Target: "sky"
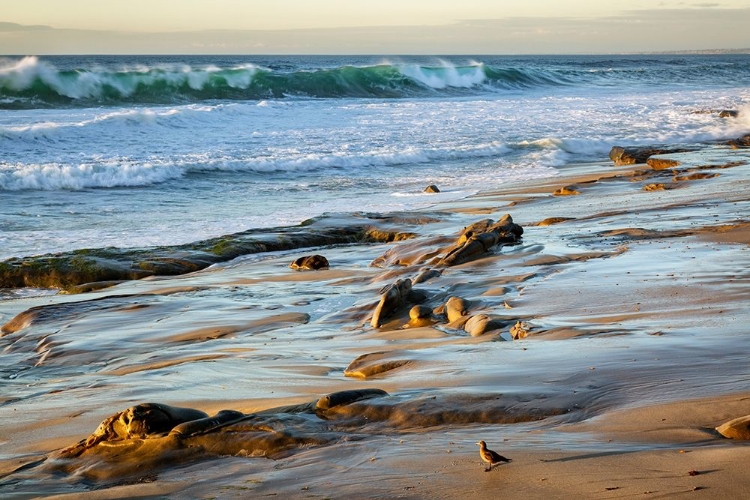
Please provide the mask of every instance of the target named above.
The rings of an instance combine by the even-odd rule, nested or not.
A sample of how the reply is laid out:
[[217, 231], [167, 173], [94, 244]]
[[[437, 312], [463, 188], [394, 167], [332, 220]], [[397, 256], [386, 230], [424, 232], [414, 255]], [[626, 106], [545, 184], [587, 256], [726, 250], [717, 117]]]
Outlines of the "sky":
[[660, 0], [449, 0], [46, 0], [2, 1], [0, 12], [0, 54], [133, 53], [358, 54], [510, 54], [607, 53], [750, 48], [750, 7], [747, 0], [719, 0], [712, 2]]

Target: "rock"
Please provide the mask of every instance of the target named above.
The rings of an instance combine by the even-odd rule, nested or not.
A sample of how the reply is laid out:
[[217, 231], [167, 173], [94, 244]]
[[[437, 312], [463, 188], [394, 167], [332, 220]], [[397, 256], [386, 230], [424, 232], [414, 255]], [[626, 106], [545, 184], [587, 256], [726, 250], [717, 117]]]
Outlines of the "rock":
[[442, 275], [441, 271], [427, 268], [422, 270], [413, 280], [413, 284], [418, 284], [440, 276]]
[[689, 181], [707, 179], [718, 177], [721, 174], [717, 173], [698, 172], [690, 174], [682, 175], [678, 175], [673, 177], [673, 181]]
[[722, 110], [719, 114], [720, 119], [721, 118], [734, 118], [738, 117], [739, 113], [737, 110]]
[[473, 337], [480, 336], [489, 331], [498, 330], [505, 327], [506, 322], [496, 319], [494, 319], [484, 313], [472, 316], [465, 324], [463, 329]]
[[558, 196], [566, 196], [579, 195], [580, 193], [576, 188], [575, 186], [566, 186], [558, 189], [553, 192], [553, 195]]
[[75, 291], [75, 286], [97, 282], [135, 280], [157, 275], [172, 276], [197, 271], [216, 263], [228, 261], [243, 255], [354, 243], [389, 242], [415, 237], [415, 233], [402, 231], [401, 219], [378, 216], [360, 215], [339, 220], [326, 216], [305, 221], [298, 226], [254, 229], [243, 232], [181, 245], [143, 248], [112, 248], [84, 249], [51, 255], [46, 255], [24, 258], [13, 258], [0, 262], [0, 288], [19, 288], [23, 287], [56, 288]]
[[611, 150], [609, 156], [612, 161], [618, 166], [646, 163], [650, 156], [686, 152], [692, 151], [689, 149], [660, 149], [649, 147], [644, 147], [626, 148], [618, 146], [614, 146]]
[[491, 219], [483, 219], [473, 223], [471, 225], [467, 226], [462, 229], [458, 239], [457, 244], [461, 244], [466, 242], [469, 238], [475, 234], [480, 234], [489, 231], [495, 222]]
[[400, 360], [386, 359], [390, 353], [382, 352], [376, 352], [362, 355], [351, 362], [344, 372], [344, 375], [349, 377], [366, 378], [381, 374], [402, 367], [412, 362], [409, 360]]
[[455, 246], [438, 262], [438, 266], [452, 266], [462, 264], [486, 255], [495, 245], [514, 243], [520, 239], [523, 233], [523, 228], [519, 225], [514, 223], [511, 216], [507, 214], [499, 221], [493, 224], [491, 219], [483, 220], [464, 228]]
[[674, 168], [680, 165], [682, 163], [676, 160], [664, 158], [654, 158], [652, 157], [647, 159], [647, 163], [652, 169], [657, 170], [661, 170]]
[[469, 302], [462, 298], [453, 296], [448, 299], [445, 305], [445, 313], [450, 324], [457, 320], [466, 315], [469, 309]]
[[185, 437], [210, 432], [230, 424], [236, 423], [246, 418], [245, 414], [239, 411], [225, 409], [220, 411], [214, 416], [188, 421], [174, 427], [169, 434], [175, 436]]
[[726, 438], [741, 440], [750, 440], [750, 415], [740, 417], [727, 422], [716, 428], [717, 432]]
[[490, 231], [497, 232], [506, 233], [510, 233], [519, 239], [523, 235], [524, 231], [522, 227], [514, 222], [510, 214], [505, 214], [498, 222], [494, 224], [490, 227]]
[[545, 227], [564, 222], [571, 220], [575, 220], [575, 218], [565, 217], [551, 217], [543, 220], [533, 225], [540, 227]]
[[727, 144], [731, 146], [734, 149], [750, 147], [750, 133], [739, 138], [728, 141]]
[[440, 193], [440, 191], [438, 187], [436, 185], [433, 184], [428, 186], [424, 189], [425, 194], [426, 193]]
[[358, 390], [349, 390], [337, 392], [321, 397], [316, 403], [315, 408], [321, 410], [327, 410], [337, 406], [346, 405], [355, 402], [378, 397], [389, 396], [386, 391], [378, 389], [360, 389]]
[[329, 262], [323, 255], [313, 255], [300, 257], [291, 263], [289, 267], [295, 270], [312, 270], [329, 269]]
[[150, 403], [144, 403], [124, 410], [109, 417], [102, 422], [91, 436], [68, 448], [62, 450], [61, 454], [75, 457], [104, 441], [115, 441], [138, 438], [142, 439], [168, 433], [175, 427], [183, 423], [208, 417], [206, 413], [194, 409], [169, 406], [164, 404]]
[[652, 183], [646, 185], [641, 188], [645, 191], [656, 191], [665, 190], [667, 189], [664, 183]]
[[528, 334], [531, 329], [530, 325], [526, 322], [518, 321], [510, 330], [510, 334], [513, 340], [519, 340], [524, 338], [528, 336]]
[[411, 304], [422, 302], [427, 297], [423, 291], [412, 290], [412, 284], [410, 279], [399, 279], [394, 283], [385, 287], [380, 291], [381, 295], [381, 299], [375, 310], [370, 324], [375, 328], [379, 328], [387, 317], [391, 316], [395, 311], [404, 306]]
[[432, 318], [432, 309], [426, 306], [416, 305], [410, 309], [409, 313], [410, 319], [414, 320]]

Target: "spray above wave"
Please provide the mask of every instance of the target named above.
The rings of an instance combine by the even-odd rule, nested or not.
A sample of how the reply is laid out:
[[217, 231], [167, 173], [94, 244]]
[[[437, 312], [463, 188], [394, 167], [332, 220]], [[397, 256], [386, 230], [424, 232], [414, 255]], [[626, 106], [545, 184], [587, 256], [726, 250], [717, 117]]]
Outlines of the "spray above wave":
[[163, 104], [193, 102], [207, 100], [256, 100], [292, 97], [327, 98], [391, 98], [432, 95], [469, 89], [488, 91], [567, 83], [564, 78], [534, 70], [490, 68], [480, 63], [459, 66], [444, 62], [435, 66], [412, 64], [382, 64], [371, 66], [344, 66], [333, 68], [281, 72], [250, 64], [222, 68], [215, 66], [196, 68], [186, 65], [167, 65], [155, 67], [140, 67], [114, 70], [100, 67], [61, 70], [50, 63], [34, 57], [26, 57], [20, 60], [0, 62], [0, 109], [51, 107], [63, 105]]

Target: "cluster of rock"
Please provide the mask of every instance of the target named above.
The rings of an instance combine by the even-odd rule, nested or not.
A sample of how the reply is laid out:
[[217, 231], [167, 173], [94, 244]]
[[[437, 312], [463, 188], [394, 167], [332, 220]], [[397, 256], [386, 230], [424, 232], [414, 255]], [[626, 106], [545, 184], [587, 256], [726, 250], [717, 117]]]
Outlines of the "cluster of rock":
[[[460, 265], [489, 255], [496, 246], [518, 243], [523, 234], [523, 228], [514, 222], [510, 215], [506, 214], [500, 220], [484, 219], [463, 228], [457, 240], [447, 247], [432, 249], [426, 249], [418, 243], [412, 248], [407, 249], [406, 253], [413, 255], [404, 259], [394, 258], [393, 262], [401, 264], [405, 261], [416, 263], [423, 263], [429, 260], [432, 267], [421, 268], [415, 278], [402, 278], [382, 288], [379, 293], [380, 298], [373, 312], [370, 323], [373, 328], [380, 328], [389, 319], [401, 311], [409, 309], [410, 326], [426, 326], [445, 321], [449, 328], [462, 329], [472, 336], [478, 336], [490, 331], [501, 329], [508, 325], [508, 321], [499, 317], [482, 313], [468, 316], [469, 302], [459, 297], [450, 297], [446, 303], [433, 308], [421, 304], [428, 299], [426, 292], [414, 289], [413, 285], [441, 276], [445, 268]], [[309, 271], [329, 268], [329, 262], [324, 256], [315, 254], [299, 257], [288, 266], [293, 269]], [[374, 265], [384, 265], [392, 260], [384, 256], [375, 260]], [[513, 338], [523, 338], [523, 336], [513, 335]]]
[[[398, 249], [391, 250], [375, 261], [374, 265], [382, 266], [389, 263], [402, 264], [419, 264], [428, 262], [431, 266], [420, 268], [415, 279], [402, 278], [380, 290], [380, 299], [371, 318], [371, 325], [375, 328], [379, 328], [385, 324], [388, 319], [408, 309], [410, 327], [428, 326], [440, 323], [451, 329], [462, 330], [472, 336], [478, 336], [505, 328], [509, 325], [509, 321], [500, 316], [483, 313], [469, 314], [471, 303], [463, 298], [455, 296], [449, 297], [445, 302], [433, 308], [422, 304], [428, 300], [427, 293], [413, 289], [413, 285], [441, 276], [446, 268], [467, 263], [489, 255], [498, 246], [517, 243], [523, 235], [523, 228], [514, 222], [509, 213], [496, 222], [491, 219], [484, 219], [463, 228], [457, 240], [453, 244], [437, 249], [414, 248], [414, 244], [402, 250], [400, 258]], [[524, 335], [513, 336], [522, 339]]]

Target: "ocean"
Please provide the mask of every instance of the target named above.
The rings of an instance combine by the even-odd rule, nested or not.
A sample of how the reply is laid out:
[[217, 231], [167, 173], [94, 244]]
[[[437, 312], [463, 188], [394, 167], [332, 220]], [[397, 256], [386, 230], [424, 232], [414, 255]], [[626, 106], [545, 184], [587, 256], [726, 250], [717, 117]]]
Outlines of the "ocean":
[[[137, 247], [183, 243], [255, 228], [293, 225], [311, 217], [334, 212], [387, 212], [414, 209], [521, 182], [554, 176], [567, 165], [604, 159], [612, 145], [690, 144], [738, 137], [750, 127], [750, 112], [733, 121], [719, 118], [717, 111], [749, 109], [750, 97], [750, 55], [610, 55], [606, 56], [467, 57], [109, 56], [7, 57], [0, 59], [0, 259], [98, 247]], [[423, 187], [436, 183], [442, 193], [424, 194]]]

